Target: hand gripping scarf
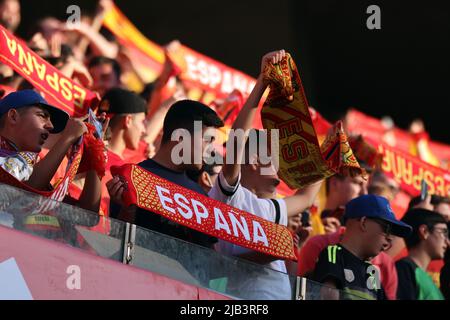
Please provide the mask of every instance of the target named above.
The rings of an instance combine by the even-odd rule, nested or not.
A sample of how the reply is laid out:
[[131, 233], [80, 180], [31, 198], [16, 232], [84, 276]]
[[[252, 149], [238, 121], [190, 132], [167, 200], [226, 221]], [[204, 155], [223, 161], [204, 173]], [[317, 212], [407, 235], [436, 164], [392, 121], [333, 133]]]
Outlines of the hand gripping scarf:
[[[79, 143], [73, 145], [69, 151], [68, 156], [69, 161], [67, 167], [65, 176], [55, 185], [53, 191], [47, 191], [37, 190], [29, 186], [25, 183], [16, 179], [16, 178], [0, 167], [0, 183], [6, 184], [21, 189], [38, 194], [49, 199], [61, 202], [67, 194], [69, 186], [77, 173], [85, 172], [92, 169], [96, 171], [100, 178], [104, 176], [106, 161], [106, 154], [105, 154], [103, 142], [94, 136], [95, 129], [93, 124], [87, 123], [88, 131], [83, 136]], [[8, 154], [12, 155], [11, 151], [8, 150]], [[25, 153], [18, 152], [19, 156]]]
[[298, 189], [336, 174], [350, 175], [352, 176], [364, 173], [351, 149], [341, 121], [336, 123], [322, 145], [319, 144], [298, 70], [289, 53], [278, 65], [269, 64], [264, 71], [265, 78], [270, 81], [270, 92], [262, 110], [262, 119], [265, 130], [279, 129], [279, 151], [280, 167], [279, 174], [282, 180], [292, 189]]
[[283, 259], [297, 260], [293, 248], [293, 237], [287, 228], [225, 204], [168, 181], [136, 165], [127, 164], [121, 167], [111, 167], [111, 173], [124, 181], [126, 186], [123, 196], [125, 206], [135, 205], [140, 208], [151, 211], [147, 214], [158, 214], [172, 221], [187, 227], [246, 248]]

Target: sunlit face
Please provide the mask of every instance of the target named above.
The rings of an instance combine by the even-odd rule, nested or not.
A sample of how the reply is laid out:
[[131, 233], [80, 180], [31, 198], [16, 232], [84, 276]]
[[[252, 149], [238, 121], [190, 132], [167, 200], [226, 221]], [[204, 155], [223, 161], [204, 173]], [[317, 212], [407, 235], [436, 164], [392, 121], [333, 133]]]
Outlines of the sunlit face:
[[377, 256], [380, 252], [388, 250], [392, 245], [393, 237], [391, 234], [391, 225], [387, 222], [381, 219], [363, 218], [360, 223], [364, 223], [366, 230], [365, 236], [364, 243], [366, 247], [366, 252], [367, 256], [373, 258]]
[[112, 65], [108, 63], [105, 63], [89, 68], [89, 71], [92, 77], [93, 83], [92, 90], [97, 92], [103, 97], [107, 91], [120, 86], [120, 79], [117, 77]]
[[[243, 177], [243, 183], [254, 190], [255, 194], [260, 198], [268, 199], [269, 198], [277, 198], [277, 189], [281, 182], [281, 180], [278, 174], [279, 164], [276, 158], [272, 156], [272, 147], [269, 136], [266, 142], [265, 139], [264, 134], [261, 135], [260, 140], [253, 140], [254, 136], [251, 134], [244, 150], [243, 161], [245, 163], [242, 167]], [[274, 151], [277, 158], [278, 156], [278, 151]]]
[[331, 179], [330, 186], [330, 192], [334, 192], [334, 193], [339, 200], [339, 206], [345, 206], [349, 202], [354, 199], [360, 196], [367, 194], [367, 189], [368, 181], [361, 176], [357, 176], [355, 177], [347, 177], [340, 179], [335, 177]]
[[48, 111], [40, 107], [31, 106], [23, 109], [17, 112], [14, 124], [14, 135], [13, 140], [21, 151], [35, 152], [37, 153], [41, 151], [44, 144], [48, 138], [53, 126]]
[[442, 223], [435, 224], [433, 228], [429, 229], [429, 235], [425, 241], [425, 245], [430, 256], [433, 260], [438, 259], [443, 259], [446, 250], [448, 246], [448, 229], [446, 224]]
[[131, 115], [131, 124], [126, 131], [125, 136], [125, 140], [127, 148], [132, 150], [136, 150], [139, 148], [139, 144], [146, 131], [145, 122], [146, 118], [145, 113], [140, 113]]
[[446, 222], [450, 222], [450, 204], [446, 203], [440, 203], [434, 207], [434, 211], [440, 214], [445, 218]]
[[369, 184], [368, 188], [368, 192], [371, 194], [375, 194], [386, 198], [390, 202], [394, 201], [396, 197], [400, 190], [400, 189], [397, 183], [392, 179], [387, 179], [386, 177], [385, 181], [371, 181]]
[[15, 32], [19, 25], [21, 21], [20, 2], [16, 0], [6, 0], [0, 6], [0, 24], [6, 27], [10, 32]]

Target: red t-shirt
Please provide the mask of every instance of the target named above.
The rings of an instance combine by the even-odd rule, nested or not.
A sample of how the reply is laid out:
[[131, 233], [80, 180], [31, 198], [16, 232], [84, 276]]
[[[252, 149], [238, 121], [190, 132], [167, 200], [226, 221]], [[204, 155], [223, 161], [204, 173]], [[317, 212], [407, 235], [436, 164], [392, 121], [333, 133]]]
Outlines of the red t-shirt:
[[[345, 231], [345, 227], [342, 227], [339, 232], [332, 234], [319, 235], [311, 238], [305, 244], [300, 251], [298, 262], [298, 275], [303, 277], [308, 273], [314, 270], [318, 258], [321, 252], [330, 245], [338, 244], [341, 240], [341, 237]], [[398, 286], [398, 278], [395, 266], [394, 261], [390, 256], [383, 252], [381, 252], [376, 258], [371, 261], [371, 263], [380, 269], [381, 281], [386, 295], [389, 300], [395, 300]]]
[[148, 145], [145, 141], [140, 141], [139, 146], [137, 150], [126, 149], [123, 153], [123, 158], [126, 163], [131, 163], [136, 164], [140, 163], [145, 160], [147, 160], [147, 153]]
[[110, 168], [113, 166], [121, 166], [127, 163], [122, 157], [113, 152], [109, 150], [107, 150], [107, 158], [106, 171], [109, 172], [110, 172]]
[[110, 197], [105, 183], [109, 182], [113, 178], [110, 171], [111, 167], [116, 166], [121, 166], [129, 163], [136, 164], [141, 162], [147, 159], [145, 155], [148, 147], [147, 143], [141, 141], [137, 150], [126, 149], [123, 153], [122, 157], [115, 153], [109, 150], [107, 152], [108, 157], [108, 161], [106, 167], [106, 172], [105, 176], [102, 181], [102, 207], [108, 207], [108, 217], [109, 215], [109, 211]]

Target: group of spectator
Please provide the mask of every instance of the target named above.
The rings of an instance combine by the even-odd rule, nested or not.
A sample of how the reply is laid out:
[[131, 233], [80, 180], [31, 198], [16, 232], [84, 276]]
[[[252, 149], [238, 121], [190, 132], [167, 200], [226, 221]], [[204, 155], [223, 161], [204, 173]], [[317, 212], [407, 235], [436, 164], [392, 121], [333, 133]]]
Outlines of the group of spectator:
[[[123, 203], [124, 182], [111, 174], [111, 167], [133, 163], [169, 181], [277, 224], [288, 227], [295, 237], [299, 262], [294, 265], [295, 274], [325, 284], [324, 288], [337, 289], [344, 293], [340, 296], [333, 290], [323, 290], [323, 297], [331, 299], [450, 299], [450, 275], [448, 225], [450, 217], [450, 199], [445, 197], [430, 196], [412, 199], [409, 209], [399, 222], [390, 206], [398, 192], [400, 186], [364, 158], [358, 159], [368, 175], [347, 176], [339, 174], [298, 191], [283, 199], [277, 198], [277, 188], [281, 182], [275, 169], [261, 162], [258, 151], [250, 147], [246, 137], [233, 136], [236, 156], [231, 163], [217, 164], [174, 163], [172, 152], [179, 142], [172, 139], [174, 132], [181, 129], [186, 130], [198, 141], [191, 141], [193, 153], [203, 153], [208, 144], [203, 135], [207, 130], [223, 128], [224, 122], [214, 109], [198, 101], [188, 100], [182, 85], [175, 76], [173, 63], [167, 58], [161, 74], [153, 84], [142, 83], [144, 89], [140, 94], [127, 89], [122, 80], [125, 74], [133, 73], [141, 79], [125, 51], [110, 35], [105, 36], [98, 23], [111, 2], [101, 0], [96, 16], [84, 16], [80, 27], [68, 29], [62, 22], [50, 17], [39, 21], [28, 42], [29, 47], [69, 77], [101, 95], [101, 101], [96, 112], [106, 131], [102, 143], [107, 155], [101, 165], [105, 170], [104, 176], [92, 167], [86, 172], [79, 174], [71, 187], [66, 201], [99, 215], [118, 219], [229, 255], [248, 260], [279, 272], [279, 277], [271, 274], [239, 278], [228, 286], [255, 299], [290, 299], [292, 287], [284, 274], [293, 269], [291, 263], [223, 241], [173, 222], [157, 214], [133, 206], [127, 207]], [[86, 117], [75, 119], [49, 103], [23, 78], [7, 66], [0, 64], [0, 85], [13, 89], [13, 93], [0, 95], [0, 166], [17, 180], [37, 190], [49, 192], [57, 179], [69, 150], [87, 131]], [[269, 84], [263, 72], [266, 65], [279, 63], [287, 54], [283, 50], [267, 53], [262, 59], [261, 70], [254, 88], [231, 128], [249, 131], [260, 139], [264, 132], [252, 128], [258, 107]], [[14, 33], [20, 23], [20, 4], [18, 0], [0, 0], [0, 24]], [[326, 196], [319, 212], [321, 231], [314, 234], [302, 215], [317, 203], [321, 188], [325, 189]], [[432, 261], [440, 261], [440, 279], [438, 283], [427, 272]], [[177, 82], [176, 89], [169, 96], [165, 90], [170, 79]], [[194, 121], [202, 121], [202, 134], [195, 136]], [[261, 174], [261, 168], [271, 170], [271, 174]], [[237, 156], [242, 155], [243, 163]]]

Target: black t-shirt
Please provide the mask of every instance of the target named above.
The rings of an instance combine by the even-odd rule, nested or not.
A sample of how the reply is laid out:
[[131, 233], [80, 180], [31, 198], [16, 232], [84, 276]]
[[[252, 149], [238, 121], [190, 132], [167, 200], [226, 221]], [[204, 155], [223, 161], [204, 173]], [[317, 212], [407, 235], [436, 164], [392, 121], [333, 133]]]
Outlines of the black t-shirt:
[[415, 270], [417, 266], [412, 260], [408, 258], [404, 258], [396, 262], [396, 268], [399, 280], [398, 284], [397, 293], [397, 300], [416, 300], [418, 296], [418, 291], [415, 274]]
[[426, 271], [421, 269], [409, 256], [396, 262], [396, 268], [398, 276], [397, 300], [443, 300], [444, 298], [440, 290], [434, 283], [432, 278]]
[[441, 288], [440, 288], [446, 300], [450, 300], [450, 261], [448, 260], [447, 260], [440, 273], [440, 282]]
[[363, 299], [372, 300], [385, 300], [386, 298], [380, 281], [379, 270], [370, 263], [362, 260], [340, 245], [331, 245], [322, 251], [319, 257], [315, 267], [313, 279], [318, 282], [323, 283], [329, 280], [333, 281], [339, 290], [343, 291], [343, 296], [340, 296], [340, 299], [351, 300]]
[[[152, 230], [196, 244], [200, 245], [204, 247], [211, 248], [217, 242], [216, 238], [210, 236], [171, 221], [158, 214], [138, 208], [137, 207], [135, 224], [144, 228]], [[167, 180], [206, 196], [208, 196], [199, 185], [190, 179], [188, 177], [185, 172], [177, 172], [164, 167], [150, 159], [139, 164], [139, 166]]]

